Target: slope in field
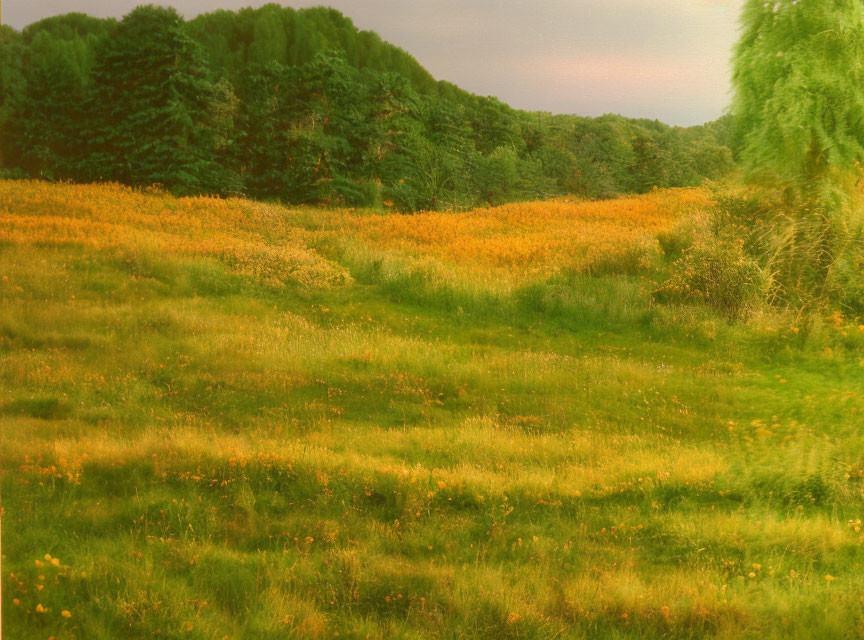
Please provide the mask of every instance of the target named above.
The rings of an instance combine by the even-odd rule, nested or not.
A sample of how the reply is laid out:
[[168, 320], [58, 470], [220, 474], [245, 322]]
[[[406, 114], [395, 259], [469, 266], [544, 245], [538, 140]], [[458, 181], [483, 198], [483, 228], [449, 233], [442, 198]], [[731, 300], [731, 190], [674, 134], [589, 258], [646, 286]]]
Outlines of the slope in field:
[[[543, 203], [412, 217], [268, 206], [237, 199], [178, 198], [119, 187], [0, 181], [0, 459], [3, 506], [3, 630], [8, 638], [105, 639], [459, 638], [540, 640], [575, 637], [657, 640], [704, 638], [839, 638], [864, 625], [862, 569], [864, 330], [837, 316], [823, 326], [772, 315], [732, 324], [701, 306], [658, 306], [649, 295], [653, 272], [620, 262], [621, 244], [641, 243], [705, 197], [697, 192], [663, 192], [605, 203]], [[612, 256], [603, 271], [597, 265], [605, 246]], [[544, 275], [573, 268], [567, 277]]]

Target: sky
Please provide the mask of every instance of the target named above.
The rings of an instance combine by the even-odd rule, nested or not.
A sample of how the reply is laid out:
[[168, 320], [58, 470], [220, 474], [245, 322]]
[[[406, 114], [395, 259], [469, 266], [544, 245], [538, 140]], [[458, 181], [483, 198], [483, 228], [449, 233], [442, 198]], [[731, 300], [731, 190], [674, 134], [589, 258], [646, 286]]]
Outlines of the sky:
[[[743, 0], [330, 0], [283, 2], [296, 8], [326, 4], [346, 13], [358, 28], [373, 30], [386, 40], [408, 51], [433, 75], [479, 95], [493, 95], [516, 108], [593, 116], [609, 113], [656, 119], [675, 125], [699, 124], [722, 116], [729, 103], [729, 57], [737, 35], [737, 18]], [[19, 29], [44, 17], [75, 11], [96, 15], [120, 17], [145, 0], [3, 0], [3, 22]], [[154, 3], [171, 5], [188, 17], [220, 8], [231, 9], [265, 4], [264, 0], [150, 0]]]

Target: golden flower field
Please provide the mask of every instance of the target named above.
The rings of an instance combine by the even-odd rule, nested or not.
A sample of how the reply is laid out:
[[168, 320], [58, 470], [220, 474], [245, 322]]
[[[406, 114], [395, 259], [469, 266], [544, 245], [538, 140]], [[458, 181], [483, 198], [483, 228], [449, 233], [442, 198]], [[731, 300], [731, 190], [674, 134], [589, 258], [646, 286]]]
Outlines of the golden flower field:
[[707, 206], [709, 200], [705, 193], [696, 189], [678, 189], [646, 195], [599, 202], [557, 201], [512, 203], [488, 209], [476, 209], [464, 214], [441, 212], [427, 212], [409, 216], [398, 215], [344, 216], [342, 223], [347, 233], [383, 249], [405, 253], [420, 258], [431, 258], [452, 266], [456, 265], [475, 278], [483, 276], [504, 282], [525, 283], [537, 278], [545, 278], [563, 269], [586, 270], [599, 263], [619, 258], [652, 241], [657, 234], [667, 229], [685, 211]]
[[864, 635], [864, 326], [840, 313], [820, 320], [764, 310], [734, 321], [700, 304], [661, 303], [653, 296], [671, 266], [657, 237], [674, 233], [711, 206], [711, 195], [701, 190], [664, 191], [611, 201], [521, 203], [460, 213], [400, 214], [284, 207], [235, 199], [181, 198], [118, 187], [2, 181], [0, 187], [0, 462], [2, 466], [2, 631], [10, 638], [75, 639], [490, 638], [852, 638]]

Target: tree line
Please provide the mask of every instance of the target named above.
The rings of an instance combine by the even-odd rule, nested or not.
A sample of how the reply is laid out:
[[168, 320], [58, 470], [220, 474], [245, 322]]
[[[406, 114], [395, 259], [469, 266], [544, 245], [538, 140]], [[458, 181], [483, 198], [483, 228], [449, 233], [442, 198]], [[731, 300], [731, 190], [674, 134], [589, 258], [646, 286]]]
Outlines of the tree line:
[[141, 5], [119, 21], [74, 13], [42, 20], [19, 31], [0, 26], [0, 170], [5, 175], [81, 181], [115, 181], [132, 185], [160, 184], [174, 192], [237, 195], [288, 202], [381, 207], [385, 202], [406, 211], [463, 207], [569, 194], [592, 198], [694, 184], [726, 174], [733, 166], [729, 117], [702, 126], [685, 128], [613, 115], [592, 118], [515, 110], [494, 98], [476, 96], [432, 77], [412, 56], [368, 31], [360, 31], [340, 12], [324, 8], [298, 10], [269, 5], [256, 9], [212, 12], [186, 22], [174, 9]]

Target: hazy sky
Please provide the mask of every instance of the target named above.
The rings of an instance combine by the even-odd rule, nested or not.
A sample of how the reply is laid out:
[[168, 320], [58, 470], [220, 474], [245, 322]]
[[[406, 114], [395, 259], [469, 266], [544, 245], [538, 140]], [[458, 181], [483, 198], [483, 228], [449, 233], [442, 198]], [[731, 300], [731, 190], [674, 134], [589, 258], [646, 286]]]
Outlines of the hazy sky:
[[[436, 78], [448, 80], [476, 94], [495, 95], [516, 108], [588, 115], [616, 112], [627, 116], [656, 118], [669, 123], [685, 125], [700, 123], [721, 116], [729, 101], [728, 61], [737, 33], [737, 16], [743, 0], [329, 0], [282, 3], [296, 7], [330, 4], [350, 17], [359, 28], [372, 30], [414, 55]], [[145, 0], [3, 0], [3, 22], [19, 28], [44, 17], [76, 10], [98, 16], [121, 16]], [[171, 4], [188, 17], [219, 8], [231, 9], [266, 4], [257, 0], [153, 0], [158, 4]]]

